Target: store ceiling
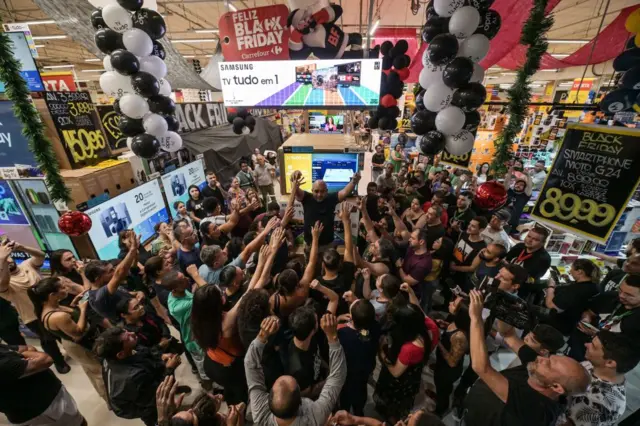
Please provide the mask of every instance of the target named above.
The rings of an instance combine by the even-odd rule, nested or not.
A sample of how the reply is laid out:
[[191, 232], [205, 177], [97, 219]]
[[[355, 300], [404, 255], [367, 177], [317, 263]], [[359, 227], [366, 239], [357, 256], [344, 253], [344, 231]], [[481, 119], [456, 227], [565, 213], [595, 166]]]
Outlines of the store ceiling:
[[[158, 11], [165, 16], [168, 29], [168, 36], [171, 40], [206, 39], [216, 39], [216, 33], [196, 33], [197, 30], [215, 29], [220, 16], [227, 11], [224, 0], [158, 0]], [[95, 61], [96, 57], [69, 38], [44, 40], [37, 37], [65, 34], [54, 24], [35, 24], [29, 25], [37, 43], [40, 57], [37, 61], [40, 66], [73, 65], [78, 79], [97, 80], [99, 75], [96, 71], [103, 68], [101, 62]], [[562, 0], [554, 11], [555, 23], [549, 34], [550, 39], [592, 39], [597, 32], [607, 0]], [[410, 13], [410, 0], [374, 0], [374, 21], [380, 17], [379, 27], [415, 27], [417, 32], [424, 22], [424, 0], [417, 15]], [[28, 22], [50, 19], [30, 0], [3, 0], [0, 7], [4, 22]], [[216, 41], [178, 42], [174, 44], [185, 57], [199, 59], [203, 68], [217, 45]], [[359, 32], [361, 23], [360, 0], [335, 0], [336, 4], [342, 3], [345, 13], [338, 23], [345, 32]], [[608, 11], [604, 21], [604, 27], [615, 18], [621, 9], [638, 3], [638, 0], [610, 0]], [[231, 2], [238, 9], [283, 3], [277, 0], [243, 0]], [[550, 44], [550, 54], [569, 54], [580, 48], [582, 44]], [[362, 33], [366, 33], [367, 26], [368, 0], [363, 0]], [[491, 70], [490, 73], [499, 73], [499, 70]]]

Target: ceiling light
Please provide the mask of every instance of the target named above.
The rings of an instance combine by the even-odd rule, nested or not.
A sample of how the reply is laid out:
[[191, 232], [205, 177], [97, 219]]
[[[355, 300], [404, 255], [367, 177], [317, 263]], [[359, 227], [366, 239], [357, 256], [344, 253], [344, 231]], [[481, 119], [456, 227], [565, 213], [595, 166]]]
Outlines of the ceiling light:
[[172, 39], [171, 42], [174, 43], [198, 43], [217, 42], [218, 40], [219, 39], [212, 38], [210, 39]]
[[502, 69], [503, 68], [497, 67], [491, 67], [486, 70], [488, 71], [498, 71]]
[[373, 36], [377, 28], [380, 23], [380, 19], [377, 19], [370, 31], [370, 36]]
[[93, 73], [104, 72], [107, 70], [105, 69], [96, 69], [94, 70], [88, 69], [84, 70], [79, 71], [81, 72], [86, 73]]
[[550, 39], [546, 41], [550, 44], [586, 44], [590, 42], [590, 40], [569, 39]]
[[197, 33], [219, 33], [219, 30], [217, 29], [198, 29], [193, 32]]
[[184, 55], [183, 58], [187, 58], [188, 59], [197, 57], [194, 55]]
[[69, 36], [65, 35], [51, 35], [49, 36], [33, 36], [32, 39], [35, 40], [46, 40], [61, 39], [65, 39]]
[[53, 20], [35, 20], [33, 21], [17, 22], [9, 24], [8, 25], [16, 24], [29, 25], [34, 25], [49, 24], [53, 24], [57, 21]]
[[499, 88], [503, 89], [507, 89], [511, 87], [513, 85], [511, 84], [499, 84]]
[[104, 60], [96, 58], [91, 58], [93, 59], [86, 59], [83, 61], [88, 62], [101, 62]]
[[227, 5], [230, 10], [234, 12], [237, 12], [238, 10], [231, 2], [227, 2]]
[[35, 48], [44, 48], [47, 46], [43, 45], [35, 45]]
[[552, 57], [557, 58], [565, 58], [571, 55], [569, 54], [551, 54]]
[[504, 72], [502, 73], [501, 74], [501, 75], [506, 76], [514, 76], [518, 74], [514, 72]]
[[538, 71], [542, 72], [557, 72], [560, 70], [558, 69], [542, 69]]
[[68, 68], [72, 68], [75, 66], [70, 64], [69, 64], [67, 65], [62, 65], [48, 66], [44, 66], [41, 68], [46, 69], [53, 69]]

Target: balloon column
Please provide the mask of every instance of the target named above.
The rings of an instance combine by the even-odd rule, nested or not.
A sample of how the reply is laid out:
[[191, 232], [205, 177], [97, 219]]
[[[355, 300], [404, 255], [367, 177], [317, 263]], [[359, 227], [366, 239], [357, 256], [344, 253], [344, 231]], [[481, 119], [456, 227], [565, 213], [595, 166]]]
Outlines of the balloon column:
[[233, 125], [233, 132], [238, 135], [253, 132], [256, 123], [256, 119], [252, 116], [246, 108], [240, 108], [236, 109], [227, 109], [227, 118], [229, 123]]
[[600, 103], [601, 110], [609, 114], [613, 114], [632, 109], [640, 113], [640, 8], [634, 12], [630, 14], [625, 22], [625, 28], [633, 34], [627, 42], [624, 51], [613, 60], [613, 67], [615, 71], [622, 74], [616, 75], [618, 89], [611, 91], [604, 97]]
[[405, 40], [399, 40], [394, 47], [391, 41], [386, 41], [379, 47], [382, 54], [382, 68], [383, 72], [382, 77], [380, 95], [380, 105], [375, 113], [372, 114], [368, 124], [371, 129], [379, 128], [382, 130], [392, 130], [398, 127], [398, 123], [397, 119], [400, 115], [400, 110], [397, 104], [397, 99], [401, 97], [403, 93], [404, 85], [403, 81], [407, 79], [410, 73], [409, 66], [411, 62], [410, 58], [406, 53], [408, 49], [408, 42]]
[[158, 12], [143, 7], [143, 0], [114, 0], [101, 9], [94, 10], [91, 15], [91, 23], [96, 30], [95, 38], [96, 45], [105, 55], [103, 62], [106, 72], [101, 75], [99, 80], [100, 86], [104, 93], [115, 98], [114, 109], [119, 116], [119, 128], [127, 138], [126, 145], [138, 156], [148, 159], [157, 155], [160, 149], [173, 153], [182, 147], [182, 139], [176, 132], [179, 126], [173, 114], [175, 110], [174, 101], [170, 98], [171, 86], [165, 78], [167, 71], [164, 48], [158, 41], [166, 32], [166, 26], [163, 18]]
[[422, 59], [424, 67], [419, 75], [419, 82], [422, 89], [416, 97], [416, 111], [411, 118], [412, 131], [419, 135], [416, 144], [424, 155], [433, 155], [445, 149], [449, 153], [455, 156], [461, 156], [471, 151], [480, 119], [477, 109], [482, 105], [486, 97], [486, 90], [481, 83], [484, 77], [484, 69], [478, 64], [489, 51], [489, 40], [496, 36], [501, 26], [501, 16], [495, 11], [489, 9], [494, 0], [432, 0], [426, 7], [426, 22], [422, 30], [423, 41], [428, 44]]

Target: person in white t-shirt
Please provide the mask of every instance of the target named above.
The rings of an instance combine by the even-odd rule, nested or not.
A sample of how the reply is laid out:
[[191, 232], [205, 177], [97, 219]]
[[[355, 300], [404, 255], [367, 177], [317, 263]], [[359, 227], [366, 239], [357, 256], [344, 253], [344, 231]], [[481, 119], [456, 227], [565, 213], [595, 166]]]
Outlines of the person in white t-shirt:
[[503, 227], [507, 223], [508, 223], [511, 217], [510, 213], [506, 209], [502, 209], [495, 212], [492, 216], [487, 227], [480, 234], [486, 243], [487, 245], [494, 243], [503, 245], [508, 251], [512, 244], [506, 232]]
[[532, 184], [532, 190], [537, 191], [541, 190], [546, 178], [547, 174], [545, 170], [545, 161], [540, 160], [535, 163], [534, 169], [530, 173]]

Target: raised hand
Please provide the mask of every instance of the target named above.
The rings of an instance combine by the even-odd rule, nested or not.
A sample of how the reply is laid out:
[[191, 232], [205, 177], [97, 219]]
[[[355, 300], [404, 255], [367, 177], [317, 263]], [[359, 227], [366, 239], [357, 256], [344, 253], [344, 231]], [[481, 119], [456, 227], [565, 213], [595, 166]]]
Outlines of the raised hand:
[[470, 291], [469, 297], [470, 297], [469, 314], [470, 318], [474, 318], [481, 321], [482, 319], [483, 302], [483, 298], [482, 294], [478, 291], [474, 289]]
[[11, 241], [6, 240], [0, 244], [0, 259], [5, 260], [3, 259], [7, 259], [10, 256], [13, 251], [15, 244]]
[[265, 227], [266, 232], [270, 232], [278, 226], [279, 226], [280, 222], [280, 220], [277, 216], [273, 216], [275, 217], [271, 218]]
[[262, 343], [266, 343], [269, 338], [277, 333], [278, 329], [279, 331], [280, 323], [278, 317], [274, 316], [269, 316], [262, 321], [261, 325], [261, 329], [259, 333], [258, 338]]
[[312, 238], [317, 240], [320, 236], [322, 233], [324, 229], [324, 225], [319, 221], [316, 221], [315, 225], [313, 227], [311, 232], [312, 234]]
[[198, 267], [194, 264], [192, 264], [186, 267], [186, 271], [189, 276], [193, 277], [196, 275], [198, 275]]
[[328, 313], [322, 316], [321, 323], [321, 327], [326, 335], [329, 342], [330, 343], [337, 341], [337, 319], [332, 313]]
[[350, 204], [346, 202], [342, 202], [339, 206], [338, 211], [338, 216], [341, 220], [343, 222], [350, 222], [350, 216], [351, 206]]
[[156, 405], [158, 413], [158, 421], [167, 421], [174, 415], [177, 410], [177, 407], [181, 405], [185, 395], [183, 393], [176, 402], [175, 395], [177, 390], [178, 384], [173, 375], [170, 375], [165, 377], [164, 381], [158, 386], [156, 393]]
[[271, 234], [270, 247], [273, 250], [277, 250], [281, 245], [285, 239], [285, 233], [284, 229], [279, 227], [274, 230], [272, 236]]

